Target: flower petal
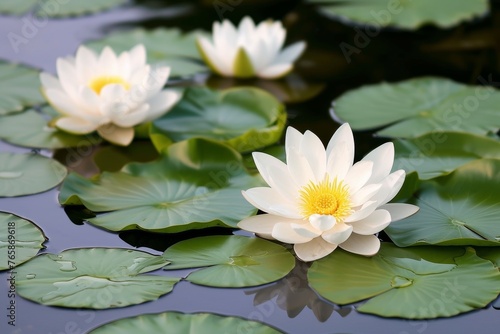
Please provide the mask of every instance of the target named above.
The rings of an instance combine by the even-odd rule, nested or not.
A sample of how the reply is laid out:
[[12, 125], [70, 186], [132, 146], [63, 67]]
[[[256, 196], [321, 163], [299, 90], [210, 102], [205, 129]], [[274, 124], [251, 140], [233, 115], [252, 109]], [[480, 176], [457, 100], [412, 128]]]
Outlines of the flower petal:
[[86, 120], [81, 118], [71, 117], [63, 117], [56, 120], [55, 126], [60, 129], [67, 132], [75, 134], [87, 134], [92, 132], [96, 130], [98, 126], [97, 125]]
[[312, 240], [312, 237], [304, 236], [301, 230], [299, 234], [298, 229], [293, 227], [291, 223], [277, 223], [273, 228], [272, 233], [272, 237], [282, 242], [287, 243], [293, 244], [300, 243], [304, 243]]
[[210, 68], [211, 70], [220, 75], [227, 76], [232, 76], [232, 63], [226, 63], [222, 61], [218, 55], [216, 50], [212, 44], [204, 37], [198, 37], [197, 44], [198, 50], [204, 61]]
[[350, 199], [352, 207], [356, 207], [361, 205], [372, 198], [381, 188], [382, 184], [370, 184], [365, 186], [356, 192], [357, 193], [352, 194]]
[[284, 217], [270, 214], [261, 214], [253, 216], [244, 219], [238, 223], [238, 227], [244, 230], [255, 233], [260, 234], [271, 235], [273, 229], [276, 224], [281, 223], [288, 223], [301, 222], [302, 220], [299, 221], [291, 219], [285, 218]]
[[274, 79], [285, 76], [287, 74], [293, 69], [293, 65], [291, 64], [275, 64], [277, 65], [273, 65], [266, 67], [258, 72], [257, 75], [262, 78], [267, 79]]
[[368, 216], [376, 209], [378, 205], [378, 201], [370, 200], [372, 201], [365, 202], [360, 209], [357, 210], [345, 219], [344, 221], [349, 223], [357, 221], [362, 219]]
[[306, 185], [311, 181], [318, 182], [307, 159], [297, 150], [291, 149], [287, 154], [287, 166], [290, 174], [298, 187], [301, 188]]
[[292, 229], [294, 229], [296, 233], [304, 237], [309, 238], [315, 238], [321, 235], [321, 231], [320, 231], [316, 229], [306, 222], [305, 221], [301, 221], [301, 223], [292, 223], [291, 225]]
[[[300, 149], [303, 136], [304, 135], [294, 128], [289, 126], [286, 131], [285, 142], [285, 151], [287, 156], [288, 156], [288, 152], [293, 149], [295, 150], [299, 150]], [[287, 163], [289, 163], [288, 159], [287, 158]]]
[[358, 220], [352, 223], [354, 233], [362, 235], [371, 235], [379, 232], [386, 228], [391, 222], [391, 215], [387, 210], [383, 210], [379, 209], [374, 211], [374, 212], [364, 219]]
[[315, 177], [317, 181], [323, 180], [325, 176], [326, 166], [326, 158], [325, 149], [320, 139], [315, 134], [308, 130], [304, 134], [300, 148], [300, 152], [301, 152], [308, 162]]
[[348, 123], [345, 123], [339, 127], [330, 140], [326, 148], [327, 164], [327, 171], [332, 178], [336, 178], [343, 179], [352, 165], [354, 160], [354, 140], [351, 128]]
[[298, 258], [303, 261], [307, 262], [316, 260], [324, 257], [333, 252], [337, 247], [337, 245], [329, 243], [322, 238], [318, 237], [306, 243], [296, 244], [294, 246], [294, 250]]
[[43, 72], [41, 73], [40, 74], [40, 80], [42, 84], [44, 90], [50, 89], [63, 90], [61, 85], [58, 79], [52, 75], [48, 73]]
[[180, 92], [172, 90], [163, 90], [155, 95], [147, 101], [150, 107], [148, 111], [148, 114], [144, 121], [144, 122], [151, 121], [161, 116], [166, 113], [179, 101], [182, 96]]
[[302, 41], [290, 45], [281, 51], [278, 55], [273, 61], [272, 65], [281, 64], [290, 64], [292, 63], [302, 54], [306, 47], [306, 43]]
[[376, 236], [372, 235], [360, 235], [353, 233], [348, 240], [338, 246], [349, 252], [361, 255], [367, 256], [371, 256], [376, 254], [380, 248], [380, 240]]
[[369, 179], [371, 175], [373, 167], [373, 162], [369, 161], [359, 161], [350, 168], [347, 174], [344, 179], [345, 184], [347, 184], [349, 188], [349, 193], [354, 193], [361, 189], [366, 183]]
[[76, 53], [75, 59], [75, 63], [76, 73], [80, 82], [85, 83], [89, 82], [92, 79], [91, 76], [94, 73], [90, 69], [95, 69], [97, 64], [97, 58], [96, 53], [82, 44], [78, 49]]
[[377, 201], [379, 206], [385, 204], [394, 198], [401, 188], [403, 186], [406, 174], [404, 170], [399, 170], [390, 174], [386, 178], [381, 181], [382, 186], [379, 192], [371, 199]]
[[376, 148], [366, 155], [361, 161], [372, 161], [374, 167], [370, 178], [367, 183], [378, 183], [382, 181], [391, 171], [393, 165], [394, 159], [394, 146], [392, 142], [388, 142]]
[[106, 125], [100, 126], [97, 130], [100, 136], [104, 139], [114, 144], [118, 145], [125, 146], [129, 145], [132, 141], [134, 136], [134, 128], [122, 128], [112, 124], [108, 124]]
[[254, 206], [263, 211], [268, 213], [277, 215], [282, 216], [288, 218], [297, 219], [302, 218], [301, 214], [298, 212], [298, 208], [295, 206], [273, 189], [265, 187], [255, 187], [257, 188], [252, 188], [242, 192], [242, 193], [246, 200]]
[[346, 241], [350, 236], [353, 231], [353, 227], [351, 225], [345, 224], [341, 222], [337, 222], [331, 229], [326, 232], [322, 233], [321, 237], [326, 241], [332, 244], [340, 244]]
[[400, 220], [408, 217], [418, 212], [419, 208], [419, 207], [411, 204], [399, 203], [389, 203], [378, 207], [381, 209], [387, 210], [390, 214], [392, 222]]
[[309, 217], [309, 223], [315, 228], [321, 231], [325, 231], [329, 230], [336, 224], [336, 220], [334, 216], [328, 215], [327, 215], [314, 214]]

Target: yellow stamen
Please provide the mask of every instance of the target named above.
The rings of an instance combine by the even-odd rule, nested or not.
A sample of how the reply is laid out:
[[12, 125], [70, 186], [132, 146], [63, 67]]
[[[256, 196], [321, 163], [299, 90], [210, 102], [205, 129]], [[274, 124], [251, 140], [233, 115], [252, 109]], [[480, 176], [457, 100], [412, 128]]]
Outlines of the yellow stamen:
[[314, 214], [326, 215], [330, 215], [335, 217], [337, 221], [341, 221], [352, 213], [349, 193], [348, 188], [342, 181], [338, 181], [335, 177], [334, 181], [330, 181], [328, 175], [322, 182], [318, 183], [310, 182], [300, 190], [302, 211], [303, 215], [307, 218]]
[[106, 85], [111, 84], [118, 84], [122, 85], [127, 91], [129, 88], [129, 83], [119, 76], [103, 76], [95, 78], [90, 82], [89, 86], [92, 90], [98, 94], [100, 94], [101, 91]]

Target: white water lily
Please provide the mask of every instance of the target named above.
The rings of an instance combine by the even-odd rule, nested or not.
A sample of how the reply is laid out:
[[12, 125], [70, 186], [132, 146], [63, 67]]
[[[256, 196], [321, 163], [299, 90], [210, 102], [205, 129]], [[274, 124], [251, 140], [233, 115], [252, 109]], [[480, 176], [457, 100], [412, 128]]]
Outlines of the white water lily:
[[213, 43], [206, 38], [200, 36], [197, 41], [198, 48], [204, 60], [213, 71], [222, 76], [247, 78], [255, 76], [268, 79], [282, 77], [293, 69], [293, 63], [305, 49], [305, 42], [297, 42], [282, 50], [286, 35], [286, 31], [280, 21], [265, 20], [256, 26], [250, 17], [244, 17], [237, 28], [228, 20], [213, 23]]
[[55, 121], [55, 126], [64, 131], [76, 134], [86, 134], [97, 131], [100, 136], [113, 143], [126, 146], [134, 139], [134, 126], [155, 119], [170, 109], [180, 98], [180, 93], [162, 89], [168, 79], [170, 67], [161, 67], [153, 69], [146, 62], [146, 51], [143, 45], [137, 45], [129, 51], [116, 55], [110, 47], [105, 47], [101, 53], [97, 54], [84, 46], [80, 46], [75, 57], [59, 58], [57, 62], [57, 78], [47, 73], [41, 73], [42, 91], [47, 100], [62, 116]]
[[399, 191], [405, 179], [405, 171], [399, 170], [391, 173], [394, 157], [394, 148], [392, 143], [383, 144], [353, 165], [354, 153], [354, 141], [351, 129], [347, 123], [340, 127], [332, 137], [326, 149], [318, 137], [308, 130], [303, 134], [292, 128], [287, 129], [285, 146], [287, 164], [267, 154], [256, 152], [253, 157], [260, 174], [270, 187], [252, 188], [243, 192], [244, 197], [254, 206], [267, 213], [250, 217], [237, 224], [242, 229], [254, 232], [263, 237], [293, 244], [297, 257], [304, 261], [311, 261], [324, 257], [339, 247], [347, 251], [362, 255], [369, 256], [376, 254], [380, 247], [380, 241], [375, 235], [394, 221], [408, 217], [418, 211], [418, 207], [409, 204], [395, 203], [387, 204]]

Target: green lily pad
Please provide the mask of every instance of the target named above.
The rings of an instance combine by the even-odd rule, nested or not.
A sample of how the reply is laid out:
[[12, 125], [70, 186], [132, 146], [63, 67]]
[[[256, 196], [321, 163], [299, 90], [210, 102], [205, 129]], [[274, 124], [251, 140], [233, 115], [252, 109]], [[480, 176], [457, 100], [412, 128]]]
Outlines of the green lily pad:
[[416, 171], [421, 180], [425, 180], [430, 179], [451, 173], [457, 168], [471, 161], [481, 158], [493, 158], [500, 159], [500, 140], [465, 133], [447, 132], [437, 132], [428, 134], [412, 139], [399, 139], [394, 142], [395, 150], [395, 154], [394, 169], [403, 169], [408, 173]]
[[208, 138], [222, 142], [241, 152], [252, 151], [259, 148], [273, 144], [279, 140], [285, 125], [287, 116], [284, 105], [271, 95], [264, 91], [256, 88], [235, 88], [222, 91], [217, 91], [202, 87], [191, 87], [186, 90], [182, 99], [166, 114], [153, 122], [151, 138], [158, 150], [162, 150], [170, 140], [176, 142], [195, 137]]
[[217, 75], [213, 75], [207, 76], [203, 82], [206, 85], [211, 88], [221, 90], [236, 87], [252, 86], [266, 91], [270, 93], [280, 101], [288, 104], [304, 102], [313, 98], [323, 91], [325, 87], [325, 83], [308, 80], [300, 76], [295, 73], [291, 73], [278, 80], [267, 80], [256, 78], [241, 80], [230, 77], [225, 77]]
[[65, 167], [55, 160], [36, 154], [31, 153], [27, 154], [23, 154], [0, 152], [0, 197], [12, 197], [39, 193], [50, 189], [58, 185], [67, 175], [67, 171]]
[[168, 327], [168, 334], [177, 334], [194, 333], [201, 334], [224, 333], [273, 334], [281, 333], [280, 331], [259, 322], [231, 316], [224, 316], [208, 313], [202, 313], [188, 314], [170, 311], [157, 314], [146, 314], [117, 320], [101, 326], [89, 332], [89, 334], [126, 334], [149, 333], [164, 333]]
[[309, 283], [321, 296], [337, 304], [347, 304], [369, 299], [356, 309], [360, 312], [374, 314], [386, 317], [399, 317], [411, 319], [425, 319], [451, 316], [485, 306], [497, 297], [500, 290], [500, 274], [490, 261], [478, 257], [472, 249], [467, 249], [465, 253], [462, 248], [422, 247], [401, 250], [392, 244], [383, 243], [378, 254], [370, 258], [349, 253], [342, 250], [336, 251], [328, 256], [313, 263], [308, 273]]
[[90, 146], [100, 143], [101, 139], [97, 136], [93, 135], [84, 136], [67, 133], [50, 126], [45, 118], [34, 110], [30, 110], [23, 113], [0, 117], [0, 138], [12, 144], [25, 147], [55, 149], [73, 147]]
[[171, 145], [160, 160], [149, 163], [128, 164], [122, 171], [115, 173], [104, 172], [96, 180], [88, 180], [76, 174], [70, 174], [62, 186], [58, 201], [63, 205], [85, 205], [88, 209], [102, 214], [87, 220], [92, 224], [113, 231], [140, 229], [158, 232], [177, 232], [214, 226], [235, 227], [240, 220], [254, 214], [257, 210], [245, 200], [241, 194], [241, 189], [261, 185], [260, 178], [249, 175], [243, 166], [241, 156], [235, 151], [218, 143], [201, 139], [193, 139]]
[[343, 121], [348, 122], [354, 130], [362, 130], [386, 127], [376, 133], [380, 136], [389, 137], [412, 138], [431, 132], [446, 131], [465, 132], [482, 135], [497, 131], [500, 127], [500, 115], [497, 108], [500, 103], [500, 92], [491, 87], [475, 86], [470, 86], [455, 82], [448, 79], [431, 77], [424, 77], [404, 81], [397, 83], [384, 83], [373, 85], [369, 85], [347, 92], [334, 101], [332, 113]]
[[47, 239], [41, 229], [32, 222], [11, 213], [0, 211], [0, 271], [13, 268], [27, 261], [36, 255], [40, 249], [44, 248], [43, 244]]
[[500, 246], [500, 225], [498, 219], [500, 215], [500, 194], [496, 191], [500, 186], [500, 160], [492, 160], [484, 159], [471, 162], [457, 169], [450, 175], [423, 184], [413, 203], [421, 208], [415, 215], [400, 221], [395, 222], [388, 226], [385, 231], [394, 242], [401, 247], [426, 244], [453, 245]]
[[98, 52], [108, 45], [112, 47], [115, 52], [121, 52], [129, 50], [137, 44], [143, 44], [147, 51], [147, 57], [148, 63], [171, 67], [171, 76], [191, 76], [197, 73], [208, 72], [208, 68], [204, 65], [196, 47], [196, 37], [207, 33], [202, 31], [193, 31], [188, 33], [184, 33], [180, 30], [176, 28], [160, 28], [150, 31], [140, 28], [133, 30], [113, 33], [100, 40], [91, 41], [85, 44]]
[[2, 13], [18, 15], [26, 12], [35, 5], [38, 1], [39, 0], [4, 0], [0, 2], [0, 13]]
[[41, 16], [58, 17], [75, 16], [92, 13], [103, 11], [127, 3], [129, 0], [96, 0], [72, 1], [58, 2], [55, 6], [52, 0], [42, 0], [39, 8], [37, 12], [37, 15]]
[[180, 242], [168, 248], [162, 255], [172, 263], [163, 268], [167, 270], [204, 267], [188, 275], [187, 280], [196, 284], [217, 287], [245, 287], [266, 284], [280, 279], [287, 275], [295, 266], [295, 258], [287, 249], [280, 245], [266, 240], [233, 235], [234, 236], [211, 236], [195, 238]]
[[154, 275], [140, 275], [163, 267], [167, 262], [161, 257], [144, 252], [126, 249], [100, 248], [83, 248], [66, 250], [58, 254], [43, 254], [33, 259], [17, 269], [17, 291], [20, 296], [40, 304], [73, 308], [83, 308], [104, 309], [138, 304], [156, 299], [161, 296], [170, 292], [180, 278], [176, 278]]
[[11, 113], [22, 111], [24, 108], [45, 102], [39, 90], [40, 86], [39, 71], [22, 65], [12, 64], [0, 61], [0, 90], [2, 93], [0, 96], [0, 115], [5, 115]]
[[103, 11], [119, 5], [125, 4], [128, 0], [97, 0], [75, 1], [59, 1], [55, 2], [51, 0], [3, 0], [0, 4], [0, 13], [4, 13], [18, 15], [28, 12], [31, 9], [36, 9], [36, 15], [43, 17], [57, 17], [72, 16]]
[[320, 4], [320, 9], [323, 13], [362, 24], [366, 24], [378, 27], [384, 27], [389, 26], [414, 30], [420, 27], [428, 24], [443, 28], [448, 28], [459, 24], [464, 21], [469, 21], [475, 18], [483, 16], [489, 12], [489, 2], [486, 0], [442, 0], [438, 2], [431, 0], [405, 1], [369, 0], [308, 0], [309, 2]]

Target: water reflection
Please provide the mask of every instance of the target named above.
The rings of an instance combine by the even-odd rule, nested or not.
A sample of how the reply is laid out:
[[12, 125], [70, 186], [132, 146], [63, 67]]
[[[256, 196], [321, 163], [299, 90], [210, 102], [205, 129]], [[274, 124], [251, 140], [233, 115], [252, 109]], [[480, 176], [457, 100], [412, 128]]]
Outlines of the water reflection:
[[181, 241], [197, 237], [211, 235], [231, 235], [234, 230], [229, 228], [212, 227], [214, 228], [207, 228], [199, 230], [192, 230], [176, 233], [156, 233], [138, 230], [123, 231], [119, 233], [119, 237], [128, 244], [136, 248], [145, 247], [163, 252], [169, 247], [174, 244]]
[[307, 274], [310, 264], [299, 261], [297, 261], [295, 268], [285, 277], [274, 284], [258, 288], [244, 291], [246, 295], [254, 295], [254, 306], [259, 305], [276, 297], [276, 303], [279, 307], [287, 312], [288, 317], [294, 318], [300, 314], [306, 306], [311, 309], [317, 319], [321, 322], [328, 320], [335, 310], [341, 317], [345, 317], [351, 312], [352, 308], [348, 306], [342, 307], [329, 303], [320, 298], [313, 289], [310, 288], [307, 281]]

